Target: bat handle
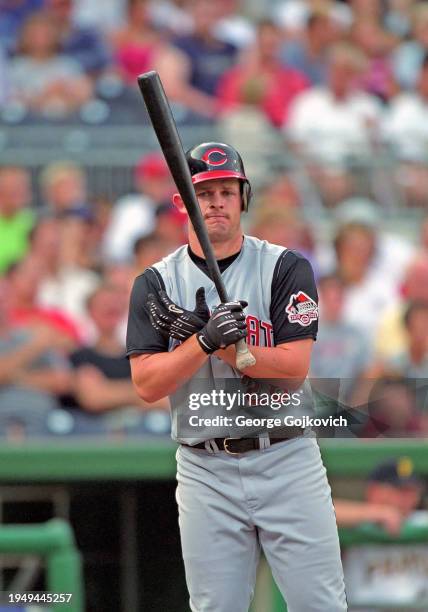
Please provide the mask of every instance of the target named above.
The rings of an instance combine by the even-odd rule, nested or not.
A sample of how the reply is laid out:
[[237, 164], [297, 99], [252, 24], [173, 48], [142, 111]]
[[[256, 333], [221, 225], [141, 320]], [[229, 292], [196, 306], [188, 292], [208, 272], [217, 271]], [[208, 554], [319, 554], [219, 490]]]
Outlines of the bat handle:
[[255, 358], [249, 350], [245, 339], [242, 339], [237, 342], [235, 346], [236, 350], [236, 366], [238, 370], [242, 370], [250, 366], [254, 366], [256, 362]]

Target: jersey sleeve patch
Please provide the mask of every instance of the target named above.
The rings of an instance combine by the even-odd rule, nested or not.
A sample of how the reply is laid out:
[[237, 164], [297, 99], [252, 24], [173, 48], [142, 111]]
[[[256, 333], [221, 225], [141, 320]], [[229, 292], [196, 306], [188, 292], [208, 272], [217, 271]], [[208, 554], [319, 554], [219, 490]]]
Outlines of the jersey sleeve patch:
[[278, 260], [275, 270], [271, 288], [271, 295], [270, 314], [273, 327], [274, 341], [275, 345], [305, 338], [316, 340], [318, 328], [318, 296], [312, 268], [310, 262], [302, 255], [294, 251], [285, 251]]
[[311, 298], [303, 291], [299, 291], [292, 294], [286, 307], [286, 314], [287, 312], [289, 322], [293, 324], [298, 324], [303, 327], [307, 327], [314, 321], [318, 321], [318, 307], [315, 301]]

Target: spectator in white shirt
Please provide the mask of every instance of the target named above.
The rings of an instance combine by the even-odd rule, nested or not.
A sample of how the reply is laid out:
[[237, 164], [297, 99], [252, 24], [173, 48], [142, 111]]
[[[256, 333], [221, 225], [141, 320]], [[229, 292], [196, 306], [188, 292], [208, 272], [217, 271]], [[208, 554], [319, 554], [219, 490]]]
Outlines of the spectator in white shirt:
[[334, 243], [334, 253], [322, 252], [318, 254], [322, 269], [325, 273], [336, 269], [344, 285], [344, 321], [359, 328], [373, 342], [383, 316], [399, 299], [399, 291], [406, 268], [413, 256], [414, 250], [407, 242], [398, 236], [380, 230], [380, 213], [375, 203], [361, 198], [351, 198], [336, 209], [336, 233]]
[[408, 206], [426, 206], [427, 201], [428, 183], [427, 155], [428, 145], [428, 51], [423, 60], [417, 79], [415, 91], [404, 92], [393, 99], [383, 122], [383, 136], [385, 140], [392, 148], [393, 152], [400, 162], [399, 172], [395, 172], [398, 182], [398, 187], [403, 195]]
[[409, 92], [404, 92], [393, 99], [383, 122], [383, 129], [384, 137], [392, 144], [397, 155], [400, 159], [411, 160], [425, 160], [428, 141], [428, 52], [424, 58], [421, 68], [418, 74], [415, 91]]
[[[367, 65], [365, 56], [358, 48], [346, 43], [339, 43], [331, 48], [328, 61], [328, 81], [326, 86], [316, 87], [301, 93], [293, 101], [290, 108], [287, 126], [284, 131], [290, 142], [311, 166], [314, 178], [327, 200], [331, 199], [334, 204], [353, 192], [352, 177], [347, 172], [354, 162], [365, 162], [372, 151], [372, 134], [380, 118], [381, 109], [380, 104], [375, 97], [357, 89], [357, 83]], [[337, 181], [338, 176], [343, 176], [343, 184]]]
[[144, 157], [138, 162], [135, 172], [135, 185], [138, 193], [126, 195], [119, 199], [115, 205], [104, 237], [102, 249], [107, 262], [131, 262], [133, 258], [133, 247], [137, 239], [150, 233], [155, 229], [156, 221], [156, 211], [160, 206], [171, 203], [171, 197], [174, 190], [174, 183], [165, 161], [159, 154], [153, 153]]

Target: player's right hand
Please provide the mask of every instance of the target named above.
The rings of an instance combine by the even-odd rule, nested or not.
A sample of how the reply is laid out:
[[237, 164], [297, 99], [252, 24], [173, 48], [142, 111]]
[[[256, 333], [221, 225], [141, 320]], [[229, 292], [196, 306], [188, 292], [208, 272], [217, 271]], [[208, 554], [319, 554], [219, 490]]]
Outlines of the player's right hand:
[[147, 304], [151, 325], [166, 338], [173, 338], [182, 341], [188, 340], [188, 338], [202, 329], [209, 319], [210, 313], [205, 298], [205, 290], [201, 286], [196, 292], [195, 298], [196, 304], [195, 309], [191, 311], [185, 309], [171, 301], [167, 293], [162, 290], [157, 294], [149, 294]]
[[197, 334], [198, 341], [202, 349], [208, 354], [213, 354], [216, 350], [225, 348], [230, 345], [235, 343], [247, 336], [247, 331], [245, 317], [243, 310], [248, 304], [245, 300], [221, 304], [214, 309], [206, 325]]

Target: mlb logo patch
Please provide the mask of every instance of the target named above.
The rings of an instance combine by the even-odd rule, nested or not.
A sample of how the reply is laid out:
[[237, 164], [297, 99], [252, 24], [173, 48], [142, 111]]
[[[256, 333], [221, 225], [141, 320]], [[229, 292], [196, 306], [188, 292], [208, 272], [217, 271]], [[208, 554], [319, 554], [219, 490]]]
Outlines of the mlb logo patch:
[[314, 321], [318, 319], [318, 307], [315, 301], [308, 296], [305, 292], [300, 291], [296, 294], [292, 294], [286, 308], [286, 312], [290, 323], [297, 323], [302, 326], [305, 327], [309, 325]]

